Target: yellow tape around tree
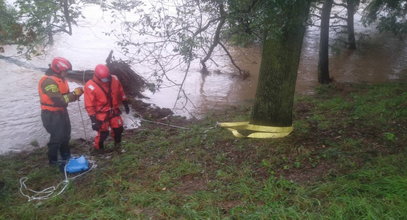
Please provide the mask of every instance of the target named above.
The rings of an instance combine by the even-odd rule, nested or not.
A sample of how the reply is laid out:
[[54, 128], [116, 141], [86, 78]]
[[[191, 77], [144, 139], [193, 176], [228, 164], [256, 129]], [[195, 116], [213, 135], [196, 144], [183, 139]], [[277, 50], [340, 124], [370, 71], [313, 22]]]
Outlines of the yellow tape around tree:
[[[226, 128], [232, 132], [235, 137], [242, 138], [280, 138], [284, 137], [288, 135], [293, 131], [293, 127], [292, 126], [288, 127], [281, 127], [265, 126], [249, 124], [249, 122], [226, 122], [224, 123], [218, 123], [219, 126], [222, 127]], [[245, 130], [252, 131], [254, 132], [248, 135], [244, 135], [239, 132], [239, 130]]]

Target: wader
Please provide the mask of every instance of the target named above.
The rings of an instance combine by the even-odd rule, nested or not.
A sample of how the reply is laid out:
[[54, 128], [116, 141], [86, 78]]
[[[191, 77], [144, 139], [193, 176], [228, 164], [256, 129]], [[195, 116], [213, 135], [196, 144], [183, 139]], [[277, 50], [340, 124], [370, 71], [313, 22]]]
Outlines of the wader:
[[41, 118], [44, 126], [47, 131], [50, 135], [50, 139], [48, 143], [48, 158], [50, 164], [57, 164], [58, 158], [58, 150], [62, 160], [67, 160], [71, 157], [69, 145], [71, 130], [71, 126], [70, 122], [69, 115], [66, 109], [63, 111], [55, 111], [41, 110]]

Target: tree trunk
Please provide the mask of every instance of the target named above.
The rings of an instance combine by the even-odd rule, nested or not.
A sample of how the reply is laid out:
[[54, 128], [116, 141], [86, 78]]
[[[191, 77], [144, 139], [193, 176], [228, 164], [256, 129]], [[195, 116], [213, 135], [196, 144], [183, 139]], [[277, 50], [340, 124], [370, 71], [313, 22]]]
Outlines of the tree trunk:
[[72, 35], [72, 28], [70, 15], [69, 8], [70, 4], [69, 4], [68, 0], [64, 0], [62, 1], [63, 5], [63, 11], [66, 22], [66, 23], [68, 26], [68, 30], [65, 29], [64, 31], [70, 35]]
[[54, 43], [54, 39], [52, 29], [51, 19], [49, 18], [47, 21], [47, 23], [46, 28], [47, 26], [47, 31], [46, 33], [48, 37], [48, 44], [53, 45]]
[[318, 79], [319, 83], [323, 84], [327, 84], [331, 82], [329, 71], [329, 29], [330, 17], [332, 6], [332, 0], [325, 0], [322, 10], [321, 20], [320, 39], [319, 52], [318, 75]]
[[305, 26], [309, 11], [309, 1], [297, 0], [288, 8], [284, 9], [282, 18], [278, 20], [276, 26], [282, 27], [280, 34], [269, 37], [264, 41], [262, 55], [259, 77], [254, 106], [251, 115], [250, 123], [258, 125], [285, 127], [292, 125], [292, 115], [293, 103], [297, 74], [300, 58], [303, 39], [305, 31]]
[[356, 4], [354, 1], [355, 0], [347, 0], [347, 20], [348, 38], [348, 48], [353, 50], [356, 49], [355, 35], [354, 30], [354, 16], [357, 2]]

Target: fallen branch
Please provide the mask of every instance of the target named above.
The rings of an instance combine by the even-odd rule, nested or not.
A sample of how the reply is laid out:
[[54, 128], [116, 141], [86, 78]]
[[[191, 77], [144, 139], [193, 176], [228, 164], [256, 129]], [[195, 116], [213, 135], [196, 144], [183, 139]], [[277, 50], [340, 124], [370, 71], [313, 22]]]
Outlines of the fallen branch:
[[[146, 103], [138, 99], [148, 98], [141, 93], [147, 88], [151, 89], [153, 85], [149, 83], [141, 76], [131, 69], [130, 65], [124, 61], [120, 60], [115, 60], [112, 55], [113, 51], [112, 50], [106, 60], [106, 64], [109, 68], [112, 74], [116, 75], [121, 83], [123, 87], [125, 93], [129, 98], [130, 103], [134, 110], [141, 113], [145, 118], [154, 119], [160, 119], [168, 116], [174, 114], [170, 109], [158, 107], [152, 104]], [[94, 70], [73, 70], [75, 71], [70, 71], [66, 77], [80, 82], [84, 84], [89, 80], [93, 78]]]

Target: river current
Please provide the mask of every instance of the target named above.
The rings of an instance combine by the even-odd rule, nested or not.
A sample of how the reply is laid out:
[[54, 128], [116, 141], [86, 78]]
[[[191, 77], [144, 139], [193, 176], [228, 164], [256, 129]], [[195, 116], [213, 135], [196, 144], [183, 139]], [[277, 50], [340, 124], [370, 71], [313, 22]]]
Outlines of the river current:
[[[5, 60], [0, 59], [0, 63], [2, 78], [0, 82], [0, 154], [15, 151], [29, 150], [37, 146], [45, 146], [49, 137], [41, 123], [37, 84], [43, 73], [35, 68], [46, 68], [54, 56], [65, 57], [71, 61], [75, 70], [93, 69], [95, 65], [104, 62], [111, 49], [115, 51], [115, 55], [120, 57], [119, 48], [117, 48], [113, 37], [106, 36], [104, 32], [112, 28], [107, 15], [100, 10], [99, 5], [86, 6], [84, 13], [86, 19], [79, 22], [72, 36], [61, 35], [56, 37], [55, 45], [48, 49], [45, 54], [27, 61], [20, 57], [14, 58], [26, 63], [25, 67]], [[211, 65], [209, 74], [203, 76], [200, 72], [201, 68], [197, 62], [192, 64], [185, 86], [185, 91], [192, 103], [183, 108], [174, 108], [175, 114], [187, 116], [194, 115], [199, 117], [211, 110], [221, 109], [226, 106], [237, 105], [248, 102], [254, 98], [261, 55], [260, 48], [253, 47], [249, 48], [232, 48], [231, 51], [238, 65], [251, 73], [250, 77], [245, 80], [235, 77], [236, 73], [226, 55], [217, 55], [217, 66]], [[394, 81], [407, 81], [407, 46], [405, 42], [386, 34], [379, 34], [372, 28], [366, 28], [356, 25], [356, 31], [370, 34], [370, 37], [358, 42], [359, 49], [355, 51], [343, 50], [339, 53], [330, 53], [330, 67], [331, 75], [337, 82], [353, 82], [374, 83]], [[312, 94], [317, 83], [317, 72], [319, 33], [317, 29], [310, 28], [305, 36], [296, 89], [296, 93], [307, 94]], [[72, 127], [72, 138], [90, 138], [95, 135], [81, 100], [70, 104], [68, 108], [70, 115]], [[153, 94], [146, 90], [145, 95], [151, 98], [146, 101], [152, 103], [160, 107], [173, 108], [178, 92], [178, 87], [166, 87]], [[124, 115], [125, 127], [134, 127], [138, 121], [130, 115]], [[12, 47], [6, 45], [4, 56], [15, 56], [16, 52]], [[184, 73], [180, 71], [172, 75], [176, 81], [181, 81]], [[77, 82], [68, 82], [71, 89], [83, 85]], [[135, 69], [139, 74], [143, 75], [142, 71]]]

